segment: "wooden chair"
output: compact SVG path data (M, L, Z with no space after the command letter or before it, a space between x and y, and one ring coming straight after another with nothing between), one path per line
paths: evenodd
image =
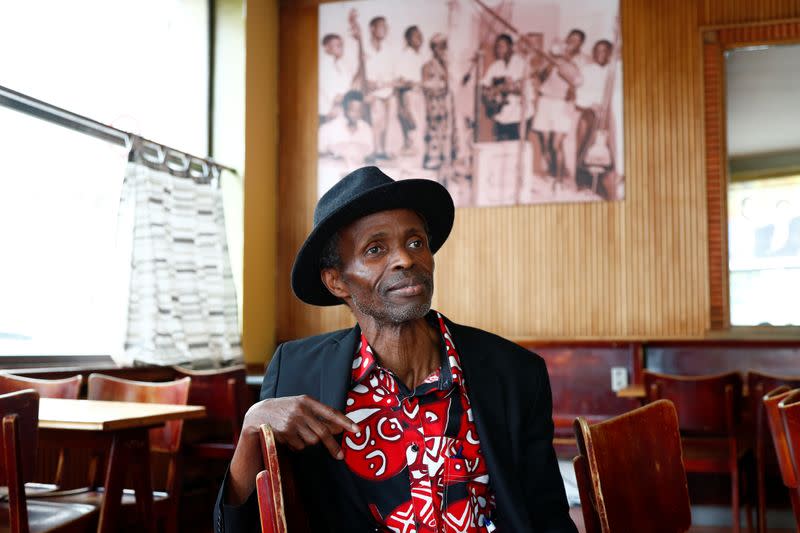
M780 413L783 424L790 459L793 467L791 471L794 476L794 497L798 498L797 492L800 485L800 389L795 389L790 392L782 399L778 405L778 409ZM793 499L794 511L796 526L800 531L800 505L796 505L796 499Z
M38 379L14 375L4 372L0 374L0 393L5 393L31 389L36 391L41 398L78 399L81 386L83 382L83 376L79 374L69 378L52 380Z
M281 447L275 440L271 427L262 424L260 437L263 461L265 469L257 475L256 481L261 527L263 533L287 533L287 527L294 533L311 533L306 511L301 506L289 457L289 452Z
M800 488L798 484L798 477L795 470L779 405L782 400L789 396L791 390L785 384L770 391L762 397L763 409L768 427L771 434L778 465L783 482L788 489L793 510L796 519L800 519Z
M573 461L580 495L586 533L625 533L629 532L674 533L687 531L691 524L691 513L686 476L683 466L681 442L676 411L671 401L660 400L603 422L590 425L583 416L576 419L574 426L580 454Z
M191 370L180 367L174 367L176 374L192 378L189 394L189 405L203 405L206 409L206 419L197 422L207 423L227 424L230 430L227 440L221 442L216 440L196 442L187 442L184 448L184 453L189 456L203 458L231 460L241 432L244 416L250 404L246 382L246 370L244 366L238 365L229 368L199 371Z
M66 379L48 380L31 378L5 373L0 373L0 394L29 389L35 390L41 398L77 399L83 382L83 376L79 374ZM56 490L61 487L65 471L66 459L66 453L65 449L59 449L56 470L52 480L52 485L42 487L46 490Z
M766 518L766 476L767 470L774 471L780 469L781 475L785 481L779 459L773 451L778 449L779 443L772 443L771 430L765 410L766 405L765 400L766 395L782 386L787 386L786 390L800 387L800 376L784 376L764 373L750 370L747 374L747 380L749 395L751 416L754 426L755 440L754 449L756 461L756 476L758 499L758 533L766 533L767 529ZM775 411L774 415L779 417L777 410L777 402L775 402Z
M158 490L153 492L153 508L157 521L163 522L165 530L171 532L177 531L177 517L180 498L180 449L183 420L166 422L163 427L149 429L150 449L164 457L167 462L167 471L163 486L164 490ZM88 379L88 399L93 400L118 401L187 405L191 379L187 377L175 381L165 382L145 382L128 380L100 374L91 374ZM99 461L94 460L89 471L90 490L66 497L65 501L88 503L99 503L103 496L101 474L105 469L100 468ZM134 513L136 504L133 492L126 489L122 497L123 514ZM154 482L161 476L154 476Z
M741 529L740 518L741 497L740 490L741 466L750 447L742 439L741 424L742 382L739 372L733 372L710 376L681 376L661 374L645 370L643 374L647 402L665 399L672 401L677 411L681 431L685 471L700 473L725 473L731 476L731 487L733 531L739 533ZM750 507L748 503L747 519L751 521Z
M96 527L97 508L90 505L56 503L42 500L33 500L28 502L25 490L25 482L32 475L35 466L38 431L38 412L39 396L33 389L0 395L0 415L2 419L2 440L0 444L0 484L8 488L7 496L0 504L0 529L14 533L45 532L66 532L89 531Z

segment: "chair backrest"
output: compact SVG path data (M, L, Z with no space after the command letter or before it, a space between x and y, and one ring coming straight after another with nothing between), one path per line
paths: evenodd
M77 399L79 395L81 385L83 381L83 376L79 374L69 378L52 380L40 379L26 377L5 373L0 373L0 394L16 391L32 389L36 391L41 398Z
M265 469L257 477L257 485L262 531L276 533L286 533L287 528L294 533L308 533L312 531L309 521L309 510L303 506L294 474L293 458L290 451L276 442L271 427L262 424L260 436L262 455Z
M190 377L168 382L147 382L128 380L100 374L93 374L89 375L87 397L91 400L122 401L133 402L187 405L189 390L191 381ZM150 430L150 445L153 450L172 454L176 454L180 448L183 420L166 422L163 428L155 428Z
M793 388L800 388L800 376L795 376L771 374L751 370L747 372L747 383L750 402L750 411L753 419L756 423L756 438L763 438L770 434L770 431L764 411L763 397L769 392L774 390L783 385Z
M284 493L277 447L272 430L268 425L262 425L260 435L264 470L257 475L257 490L262 533L286 533L287 529L286 515L284 504Z
M682 450L676 410L672 402L661 400L591 426L582 416L575 420L575 430L580 454L574 461L587 533L613 533L633 531L645 531L653 533L673 533L687 531L692 523L686 476L682 460Z
M178 375L190 377L192 381L189 392L189 405L203 405L206 409L206 420L217 421L225 421L229 423L233 434L233 443L236 444L241 431L244 415L249 407L248 392L246 381L246 370L244 366L238 365L229 368L197 371L179 367L173 367Z
M734 372L710 376L682 376L662 374L644 370L643 375L647 402L665 399L672 401L677 411L681 431L690 434L718 435L733 436L736 432L741 417L742 385L741 374Z
M792 463L794 468L796 488L800 482L800 389L795 389L785 396L778 405L782 420Z
M791 390L788 386L782 385L770 391L762 397L762 402L766 419L772 438L782 478L785 485L789 488L797 488L798 485L789 447L787 437L779 407L780 402L790 394Z
M34 471L38 431L38 414L39 396L33 389L0 395L0 418L2 418L2 437L0 444L0 484L8 487L10 531L28 532L28 520L24 484L26 480L30 479Z

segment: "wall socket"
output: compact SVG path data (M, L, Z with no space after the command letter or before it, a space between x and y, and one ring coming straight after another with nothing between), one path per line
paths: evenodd
M616 392L627 387L628 385L628 372L626 367L616 366L611 368L611 387L612 391Z

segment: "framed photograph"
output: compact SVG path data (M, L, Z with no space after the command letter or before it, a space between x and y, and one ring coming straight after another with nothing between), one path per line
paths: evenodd
M374 164L396 179L421 178L434 179L448 188L458 207L621 200L624 196L621 47L618 0L408 0L401 3L390 0L367 0L321 4L319 8L318 192L319 197L352 169Z

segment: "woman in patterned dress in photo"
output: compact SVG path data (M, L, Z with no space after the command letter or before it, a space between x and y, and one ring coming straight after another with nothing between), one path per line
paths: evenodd
M458 147L456 130L454 122L453 96L449 86L447 63L447 39L443 34L438 33L431 37L430 46L434 57L422 67L422 83L426 112L425 153L423 163L423 168L431 170L439 170L439 182L445 182L452 168L452 164L457 158Z

